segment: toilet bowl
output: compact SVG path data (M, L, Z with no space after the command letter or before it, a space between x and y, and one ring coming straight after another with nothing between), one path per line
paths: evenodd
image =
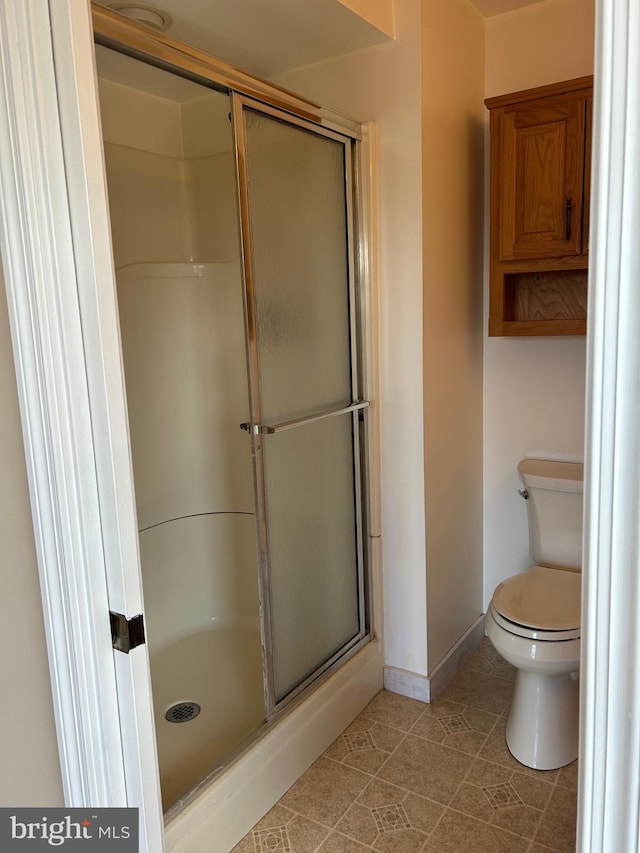
M516 681L506 728L506 740L509 750L520 763L538 770L556 769L574 761L578 755L581 576L580 570L581 554L582 466L576 463L552 462L545 460L523 460L518 467L525 489L521 494L527 498L531 553L534 558L545 558L525 572L510 577L496 588L486 615L486 633L498 653L516 668Z
M528 571L505 582L497 588L486 616L486 633L499 654L516 668L516 683L506 728L506 739L509 750L519 762L531 768L546 770L558 768L574 761L578 754L580 631L580 574L557 569L535 566Z

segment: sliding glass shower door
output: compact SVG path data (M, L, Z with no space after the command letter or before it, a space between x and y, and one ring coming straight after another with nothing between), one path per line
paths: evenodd
M360 400L354 263L352 138L227 91L218 91L98 46L104 140L136 499L142 578L163 806L176 810L191 790L257 738L271 718L314 680L359 648L367 636L363 559L360 442L365 401Z
M233 103L244 261L247 344L250 379L251 420L242 426L250 433L254 457L268 715L295 696L306 684L362 640L366 635L360 485L360 418L367 403L359 399L354 281L352 206L352 139L234 94Z

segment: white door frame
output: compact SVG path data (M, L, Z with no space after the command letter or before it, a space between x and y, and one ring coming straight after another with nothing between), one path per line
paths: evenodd
M640 849L638 806L640 799L640 678L640 416L640 3L636 0L596 0L594 129L587 354L587 379L585 529L583 581L583 617L578 850L582 853L633 853Z
M163 851L163 830L147 651L143 644L127 655L112 648L109 609L130 616L142 612L142 599L134 501L96 81L90 8L88 0L1 0L0 5L0 66L3 70L0 104L0 187L1 243L40 577L65 803L71 807L135 806L140 809L141 851Z
M41 582L65 799L69 806L139 805L144 831L140 851L161 851L163 842L146 646L125 655L112 650L107 610L133 615L142 608L135 517L93 53L90 10L87 0L1 0L0 5L0 61L4 76L0 99L0 171L0 233ZM638 822L640 739L639 629L640 553L640 234L640 4L635 0L597 0L594 174L592 195L586 463L586 493L581 752L578 841L579 853L632 853L639 850Z

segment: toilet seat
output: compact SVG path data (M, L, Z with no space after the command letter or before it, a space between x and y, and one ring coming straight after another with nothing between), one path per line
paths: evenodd
M572 640L580 637L581 573L539 566L534 566L527 572L511 577L496 588L490 607L495 621L510 633L531 639L554 641Z
M498 612L492 602L489 607L489 611L495 622L507 632L516 636L531 640L556 642L580 639L581 632L580 628L557 631L547 631L520 625L507 619Z

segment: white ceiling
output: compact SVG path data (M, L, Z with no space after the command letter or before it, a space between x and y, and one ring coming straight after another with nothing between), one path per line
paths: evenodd
M196 47L258 77L269 78L290 69L310 64L386 41L389 37L336 0L146 0L140 5L153 5L171 15L173 22L166 35ZM122 0L97 0L101 6L121 5Z
M174 18L167 35L199 48L231 64L262 78L268 78L283 72L386 41L389 37L336 0L142 0L140 5L154 6ZM485 18L539 2L544 0L470 0ZM103 6L120 6L123 0L96 0Z
M387 41L389 37L336 0L144 0L140 5L153 6L169 14L174 19L167 35L199 48L249 73L267 79L283 72ZM97 48L99 76L144 90L178 102L201 96L202 88L174 76L159 74L155 69L103 48ZM540 0L470 0L485 18L544 1ZM96 0L101 5L118 7L124 0Z

